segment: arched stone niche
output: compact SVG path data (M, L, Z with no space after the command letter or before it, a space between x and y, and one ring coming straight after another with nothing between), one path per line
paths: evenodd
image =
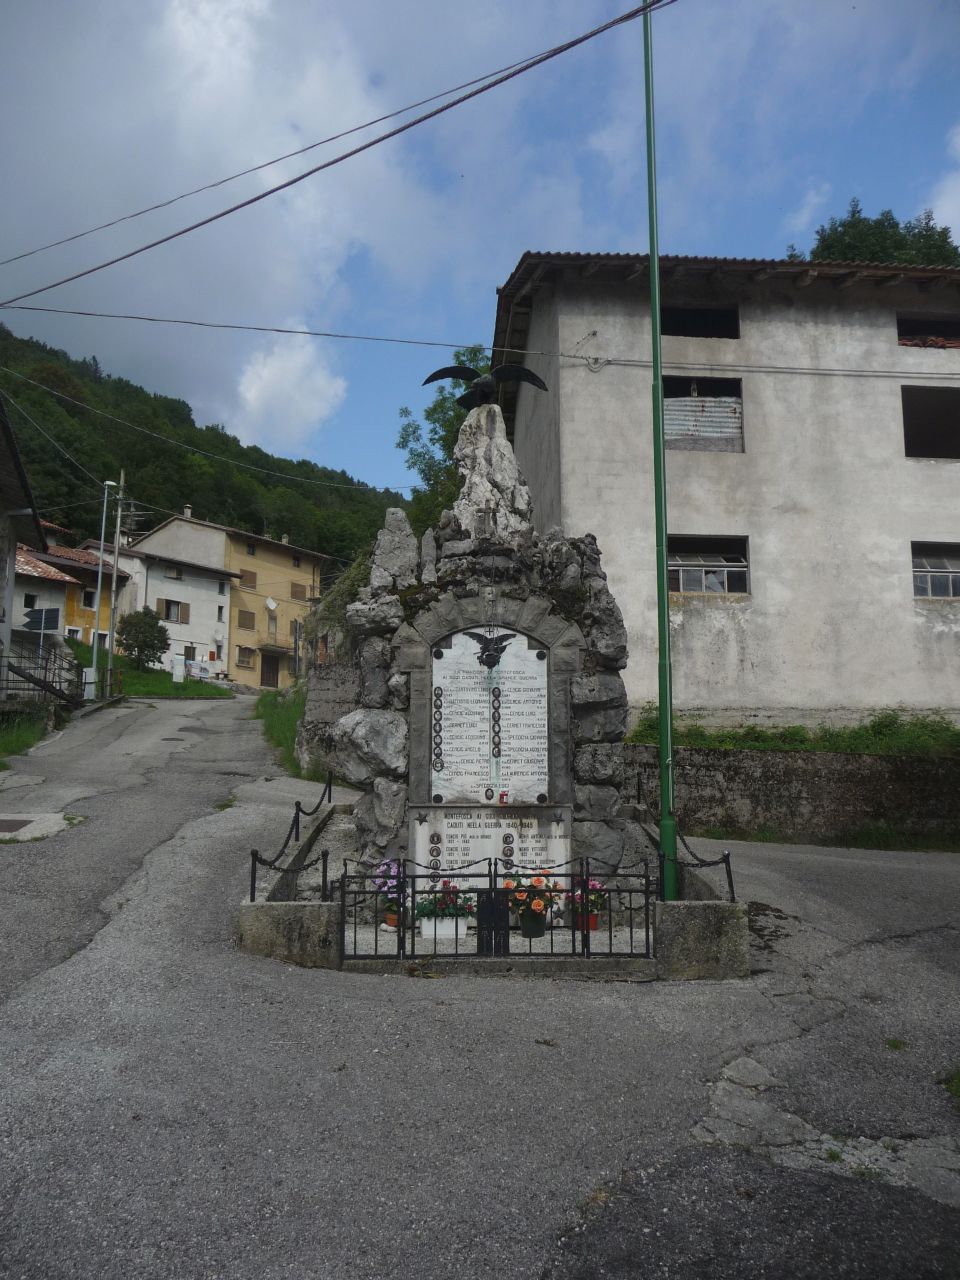
M433 651L456 633L469 629L484 629L494 620L498 629L507 629L530 640L547 654L548 786L545 803L570 805L574 802L573 737L571 730L571 680L579 673L586 642L579 627L554 614L551 599L534 593L524 601L501 595L495 588L487 587L478 596L459 598L447 593L398 629L391 640L396 668L409 674L409 804L426 804L432 801L431 764L433 712Z

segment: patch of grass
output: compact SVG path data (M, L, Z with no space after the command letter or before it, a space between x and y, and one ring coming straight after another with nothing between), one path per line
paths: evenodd
M898 1053L907 1047L907 1042L899 1038L894 1037L892 1038L888 1038L885 1042L887 1048Z
M956 1068L941 1079L940 1083L942 1083L954 1101L958 1108L960 1108L960 1068Z
M236 801L236 796L232 794L224 800L214 805L214 809L221 812L229 809L235 805Z
M278 760L289 775L312 781L325 781L318 769L302 770L296 755L295 744L298 725L303 715L305 699L305 689L295 686L287 690L263 692L257 699L255 717L263 721L263 731L267 741L277 749Z
M852 1170L853 1176L864 1179L879 1179L884 1176L881 1170L864 1165L855 1165Z
M170 672L150 668L140 671L132 660L122 655L114 654L114 669L122 673L122 692L129 697L174 698L229 698L235 696L232 690L223 687L217 683L187 678L181 683L175 685ZM80 664L87 668L91 665L92 651L91 646L69 638L68 643ZM107 654L101 649L98 653L98 669L106 670Z
M21 754L27 751L46 735L46 714L38 715L31 713L0 726L0 771L10 767L3 757L11 755Z
M858 725L837 727L822 724L813 729L798 725L763 728L756 726L707 728L696 720L676 722L674 730L674 745L727 750L808 751L894 755L947 757L960 755L960 729L940 712L916 716L895 710L883 710ZM642 709L639 721L627 737L628 742L654 744L658 743L658 711L655 703L646 703Z
M832 1147L827 1149L826 1154L827 1160L832 1163L841 1163L843 1160L843 1156L840 1150Z

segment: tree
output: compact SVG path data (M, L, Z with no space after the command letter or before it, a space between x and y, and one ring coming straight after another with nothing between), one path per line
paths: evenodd
M142 670L149 664L157 662L170 646L170 638L157 613L147 606L138 611L126 614L119 621L116 628L116 638L125 653L134 658L137 668Z
M439 385L433 400L423 414L428 425L425 439L423 428L406 406L400 409L401 426L396 446L406 452L408 466L419 475L423 487L415 487L410 498L409 515L414 531L420 536L428 527L436 527L443 510L452 508L459 492L460 479L453 457L453 452L466 411L455 401L468 385L457 380ZM454 351L452 364L464 365L484 373L489 371L490 363L483 346L477 345Z
M938 227L929 208L914 218L901 223L889 209L883 210L874 218L865 216L859 199L853 197L844 218L833 217L817 230L815 243L809 255L811 261L832 261L891 263L919 266L960 266L960 248L952 241L950 226ZM804 256L791 244L786 252L789 260L803 260Z

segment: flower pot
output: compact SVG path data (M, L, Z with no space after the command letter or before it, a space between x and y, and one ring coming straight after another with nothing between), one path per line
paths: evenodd
M579 912L576 913L575 926L577 931L581 931L585 929L592 931L597 930L599 926L599 913L593 912L586 914Z
M421 917L420 922L421 934L424 940L428 942L444 940L452 940L456 939L461 946L466 938L467 926L467 917Z
M528 911L524 911L519 916L522 937L531 939L544 937L546 930L546 921L545 914L538 914Z
M399 915L397 912L389 911L385 911L383 915L383 923L392 928L397 928L399 923Z

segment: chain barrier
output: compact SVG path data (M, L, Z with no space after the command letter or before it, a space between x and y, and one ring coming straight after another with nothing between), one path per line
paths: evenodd
M298 844L300 840L300 817L313 817L318 813L325 802L332 803L332 773L328 773L325 785L317 804L311 809L304 809L300 800L295 801L294 813L286 835L278 852L273 858L265 858L255 849L251 849L250 892L250 902L256 902L257 875L258 867L296 877L302 872L311 869L323 860L323 900L327 901L327 867L326 860L329 856L329 851L325 850L312 861L295 868L291 867L285 868L279 866L280 861L286 852L292 839Z

